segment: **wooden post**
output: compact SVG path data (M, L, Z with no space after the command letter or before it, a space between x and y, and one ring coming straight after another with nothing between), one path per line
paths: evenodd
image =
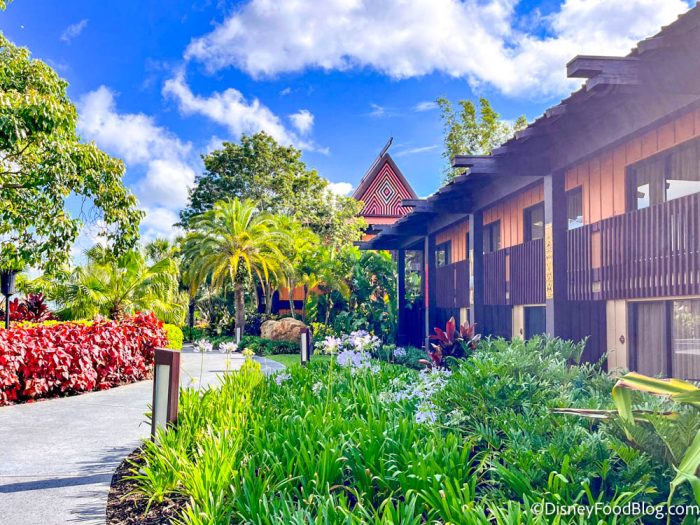
M425 288L424 292L425 300L425 348L430 349L429 337L433 332L435 325L436 285L436 269L435 246L435 236L430 234L425 237L424 244L424 282Z
M158 348L155 349L152 410L152 420L151 437L155 438L157 429L177 424L178 414L180 367L180 351Z
M397 345L407 345L406 337L405 308L405 277L406 269L405 265L406 253L406 249L399 249L397 252L397 341Z
M566 337L568 317L567 264L567 216L565 186L565 177L561 174L553 174L544 177L545 225L544 230L545 270L546 326L546 333L551 336Z
M469 283L470 287L469 294L469 322L472 324L476 323L478 332L482 333L479 324L483 319L484 283L483 258L483 212L479 210L469 215Z

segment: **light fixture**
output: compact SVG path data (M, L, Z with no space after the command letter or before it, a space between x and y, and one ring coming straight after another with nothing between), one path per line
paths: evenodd
M5 297L5 328L10 329L10 297L16 293L16 276L18 272L17 270L3 270L0 274L0 290Z
M311 339L310 335L310 330L306 327L300 329L300 354L301 362L302 366L306 366L310 359Z
M155 351L153 388L151 437L155 439L157 430L166 428L177 423L178 413L180 367L180 351L158 348Z

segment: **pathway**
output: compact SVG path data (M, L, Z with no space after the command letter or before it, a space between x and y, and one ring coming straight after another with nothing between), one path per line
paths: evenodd
M112 473L125 457L149 435L150 427L143 416L152 397L152 381L144 381L109 390L21 405L0 407L0 525L25 525L104 524L106 503ZM196 385L200 374L201 355L184 348L181 360L181 385L186 386ZM203 384L215 384L218 376L226 370L226 356L212 352L204 357ZM268 374L284 368L280 363L257 357ZM230 368L240 368L244 357L234 354Z

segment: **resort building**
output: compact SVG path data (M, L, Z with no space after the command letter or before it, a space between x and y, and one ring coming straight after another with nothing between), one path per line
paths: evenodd
M457 156L452 164L466 171L425 200L405 199L412 211L389 226L374 225L378 233L363 245L368 249L397 250L399 266L399 344L425 344L427 335L451 317L475 323L481 334L525 338L541 333L577 340L588 338L584 358L595 362L607 353L607 369L628 368L647 374L700 380L700 52L700 8L696 7L652 37L642 41L626 56L577 56L567 64L568 77L585 79L582 87L487 156ZM416 309L405 309L406 254L420 252L424 310L416 323Z

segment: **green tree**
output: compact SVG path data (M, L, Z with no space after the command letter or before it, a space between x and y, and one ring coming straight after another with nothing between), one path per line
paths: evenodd
M285 255L281 248L289 242L286 231L280 227L274 215L259 211L255 203L249 200L235 199L215 203L212 209L190 218L189 223L190 231L184 240L182 254L189 273L190 282L197 283L209 282L213 288L221 290L229 283L233 286L235 301L235 325L243 334L245 322L245 286L257 281L268 287L271 278L281 274L285 259Z
M174 259L167 257L151 264L140 250L131 250L119 255L98 245L86 252L87 261L85 265L77 267L68 275L53 279L47 293L50 298L58 303L61 317L71 319L92 318L98 314L114 319L118 319L125 314L132 314L138 311L152 311L160 320L176 324L183 324L185 313L185 307L178 299L178 266Z
M446 159L445 174L445 180L449 181L460 172L451 166L452 158L456 155L488 155L494 149L510 138L514 132L523 129L528 125L525 116L519 116L514 125L504 122L485 97L479 98L479 112L471 100L462 100L458 102L460 109L458 115L454 110L452 104L447 98L439 97L436 101L440 109L444 132L444 148L442 156Z
M355 217L359 212L359 203L348 197L335 197L328 190L328 181L319 176L315 170L309 170L301 159L301 152L292 146L282 146L263 131L252 135L241 135L240 144L225 142L221 148L203 156L205 172L197 177L189 196L189 205L180 214L182 226L188 227L193 217L211 209L217 201L234 198L253 200L260 211L291 217L321 236L324 241L338 244L359 240L364 223Z
M104 226L103 232L118 253L123 253L136 243L142 212L138 211L136 200L123 185L124 166L122 162L105 154L92 143L82 143L76 132L77 112L66 93L67 82L41 60L32 59L27 49L17 47L0 34L0 190L0 268L21 269L29 265L43 268L49 271L56 270L68 262L72 245L79 233L84 219L99 220ZM65 203L69 199L82 199L92 204L89 213L73 216L67 209Z

